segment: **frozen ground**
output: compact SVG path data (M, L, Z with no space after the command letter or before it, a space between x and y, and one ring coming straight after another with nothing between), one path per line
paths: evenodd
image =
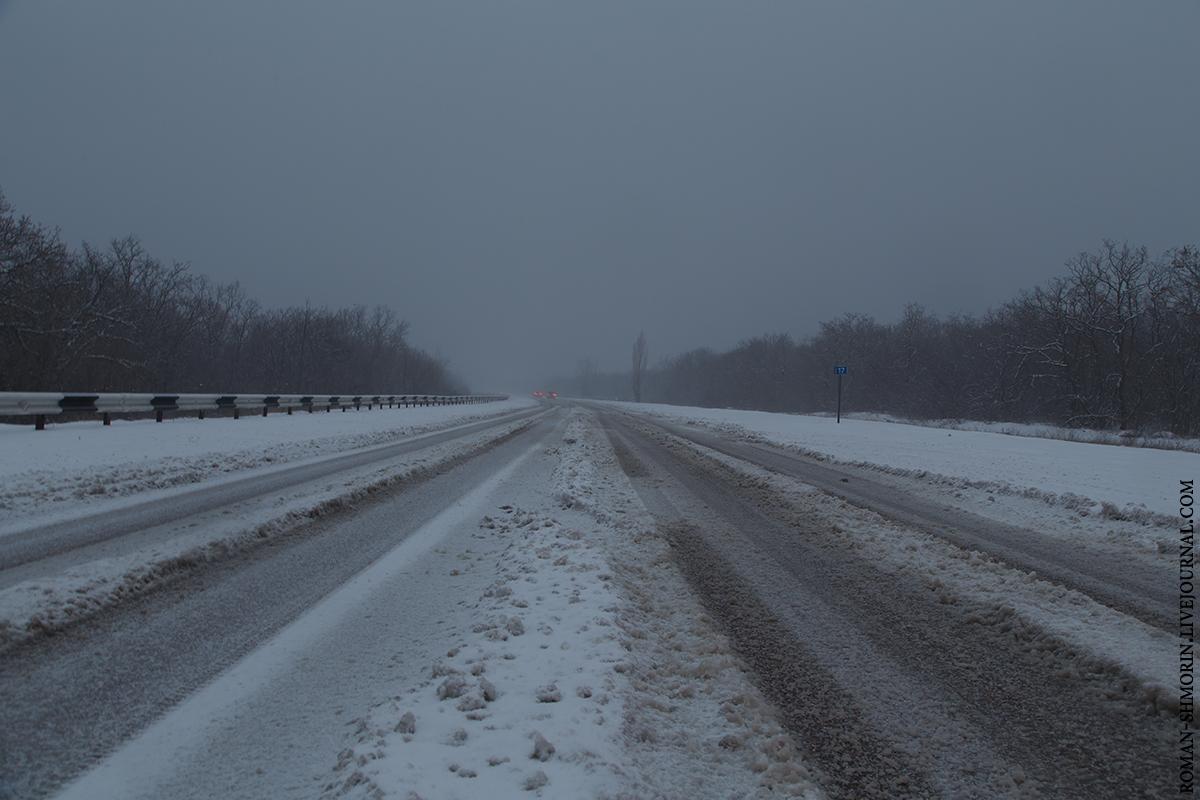
M777 444L839 462L864 465L898 475L1037 497L1105 513L1104 503L1113 507L1108 513L1134 518L1148 514L1164 518L1176 514L1179 477L1194 474L1200 466L1200 453L1113 446L976 431L951 430L881 421L844 418L840 424L826 417L649 404L613 403L609 405L686 424L701 425L725 434Z
M321 413L273 414L267 418L247 416L235 421L231 418L176 418L160 424L150 420L115 420L109 428L93 421L49 425L45 431L34 431L32 426L0 425L0 531L73 513L114 507L119 498L204 483L253 470L391 442L416 434L533 407L533 400L521 397L481 405L420 407Z

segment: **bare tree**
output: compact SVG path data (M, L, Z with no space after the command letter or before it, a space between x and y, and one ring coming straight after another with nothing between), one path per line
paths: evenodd
M0 390L159 391L393 391L399 393L460 393L461 385L438 359L407 344L407 324L386 307L335 310L311 307L264 310L236 284L215 285L192 272L188 264L167 264L151 256L135 238L115 239L107 248L84 247L74 253L61 242L56 231L17 216L0 193Z
M647 343L644 331L641 331L634 343L632 357L632 388L635 402L642 402L643 379L646 369L648 357Z

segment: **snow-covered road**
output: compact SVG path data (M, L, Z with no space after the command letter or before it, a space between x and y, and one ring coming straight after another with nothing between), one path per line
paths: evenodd
M819 462L771 444L734 441L705 430L655 420L656 426L679 438L731 458L733 462L756 466L822 491L908 527L935 535L966 549L991 556L1021 570L1043 576L1069 588L1078 590L1113 607L1166 630L1172 626L1172 584L1162 578L1166 562L1159 553L1132 552L1103 546L1094 541L1067 540L1023 527L927 497L918 481L883 477L876 471L850 465Z
M830 493L732 459L720 458L651 424L608 411L601 417L640 496L672 543L676 559L757 676L758 686L784 711L788 726L806 746L829 796L850 798L963 797L1036 797L1075 798L1162 796L1172 787L1173 698L1169 691L1175 642L1170 634L1084 594L849 503ZM1078 572L1087 574L1088 552L1076 552Z
M562 403L392 443L372 442L294 464L254 467L225 481L174 489L179 504L148 494L106 508L85 502L75 513L128 518L111 536L86 531L61 553L46 538L10 532L13 541L45 552L0 572L0 618L28 621L0 652L0 796L134 797L565 798L1083 798L1159 796L1171 779L1174 641L1169 632L1170 561L1160 513L1109 513L1094 504L906 469L833 462L797 445L717 424L703 427L603 406ZM208 497L219 507L187 509L188 498Z
M0 656L0 680L8 701L0 710L3 789L16 796L129 797L573 797L821 797L792 741L673 566L598 428L582 413L560 409L417 482L383 489L358 508L321 518L288 536L209 565L67 628L64 635L29 639Z
M198 477L165 490L147 482L127 485L124 495L99 502L73 502L55 510L48 522L29 517L0 526L0 645L66 625L115 603L153 589L157 584L199 564L220 560L287 532L301 522L342 507L398 481L416 479L523 427L541 409L527 407L474 422L463 422L480 415L443 416L443 424L432 432L416 433L411 425L377 431L392 442L347 450L334 446L331 454L299 458L308 448L293 446L293 459L276 466L244 466L226 475ZM241 443L217 438L205 459L215 461L230 455L230 446ZM54 441L47 439L48 451L41 454L40 465L63 461ZM163 453L156 460L168 472L180 459ZM267 427L269 420L253 420L247 428ZM99 464L90 469L100 474L114 471ZM304 434L292 427L291 436Z

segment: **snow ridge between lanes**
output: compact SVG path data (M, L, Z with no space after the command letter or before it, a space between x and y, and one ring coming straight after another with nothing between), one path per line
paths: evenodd
M482 518L474 536L482 540L504 539L499 555L482 556L463 548L449 580L470 569L494 576L483 595L463 601L474 605L476 623L448 639L446 655L355 721L355 734L335 766L336 778L325 787L328 797L473 798L712 798L821 797L793 743L688 588L590 413L573 410L559 446L544 453L554 462L550 485L537 492L515 490L513 499Z

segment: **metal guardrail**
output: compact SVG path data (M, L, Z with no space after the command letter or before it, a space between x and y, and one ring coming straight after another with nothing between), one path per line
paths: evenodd
M291 413L295 409L309 412L369 408L479 404L507 399L508 395L376 395L354 394L337 395L203 394L63 393L40 392L32 393L0 392L0 417L34 417L35 429L43 430L48 416L63 414L93 414L101 417L105 425L110 425L112 414L127 414L154 413L156 421L162 422L166 412L195 412L201 420L208 411L222 412L231 411L235 420L242 412L251 411L265 417L272 411Z

